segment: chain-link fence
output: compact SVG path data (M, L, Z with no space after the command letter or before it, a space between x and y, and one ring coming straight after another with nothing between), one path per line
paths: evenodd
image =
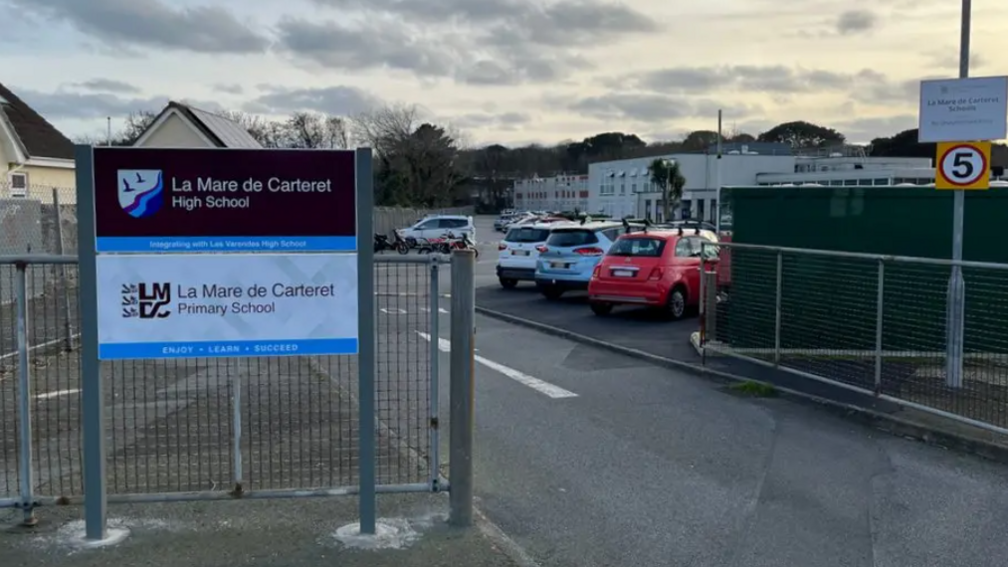
M946 318L948 285L953 261L783 248L722 242L718 262L704 263L704 301L700 340L706 355L728 355L758 362L985 427L1008 433L1008 337L1002 332L1008 325L1008 265L973 262L961 262L966 283L965 347L962 380L946 369Z
M107 470L109 501L147 501L228 497L238 492L247 495L325 495L352 490L359 480L358 360L356 356L185 359L102 362L101 368L105 394L108 462ZM6 265L0 289L16 299L23 284L24 299L0 305L0 506L77 502L82 495L81 380L79 351L75 349L79 315L76 289L67 294L61 275L65 269L76 282L76 265L34 264ZM376 257L375 264L377 351L375 375L377 434L377 479L382 491L436 490L439 482L437 450L437 356L432 356L430 335L436 336L441 316L448 312L441 304L439 266L444 260L438 256Z

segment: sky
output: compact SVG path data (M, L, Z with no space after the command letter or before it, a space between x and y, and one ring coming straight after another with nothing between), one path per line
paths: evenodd
M782 121L805 120L840 130L854 143L916 127L919 80L958 75L960 3L952 0L718 0L713 2L654 0L175 0L0 0L5 21L0 40L0 80L70 137L104 135L108 116L116 130L130 110L159 110L170 98L211 110L231 108L277 118L302 109L346 116L388 103L418 105L426 117L462 130L471 144L555 143L607 131L631 132L649 141L675 139L694 129L716 130L718 109L723 109L725 130L757 134ZM988 76L1008 73L1008 1L974 0L971 76Z

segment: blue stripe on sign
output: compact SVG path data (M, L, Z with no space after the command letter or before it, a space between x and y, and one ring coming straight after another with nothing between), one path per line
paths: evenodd
M353 338L336 339L216 341L184 342L112 343L99 345L99 360L158 359L178 358L259 357L319 355L342 355L358 353L358 340Z
M104 253L156 252L179 253L263 252L296 251L316 252L333 251L342 252L357 251L357 238L353 236L326 236L322 237L290 236L188 236L186 237L97 237L96 242L96 251Z

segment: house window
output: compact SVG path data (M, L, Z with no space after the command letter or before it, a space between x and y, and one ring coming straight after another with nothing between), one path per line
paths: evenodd
M9 187L9 193L10 197L15 197L22 198L27 197L28 187L28 177L27 173L11 173L8 175Z

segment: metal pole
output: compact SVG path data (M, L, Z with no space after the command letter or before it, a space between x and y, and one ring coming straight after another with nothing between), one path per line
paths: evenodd
M243 493L243 460L241 447L242 429L242 421L241 417L242 405L242 387L240 375L235 375L231 381L232 385L233 421L233 491L235 495Z
M451 321L450 414L450 468L449 472L450 512L449 521L454 526L465 527L473 524L473 464L474 402L475 334L475 256L472 250L455 250L452 256L451 281Z
M947 330L946 385L952 388L962 387L964 339L965 286L961 265L953 265L949 285L947 301ZM963 190L955 190L953 194L954 203L953 220L953 236L952 257L953 261L963 261L963 246L965 195ZM971 0L962 0L961 34L960 43L960 78L968 78L969 73L971 15Z
M63 302L64 334L64 346L66 351L71 351L73 346L72 341L73 334L72 330L73 328L70 290L68 285L67 268L64 263L59 266L60 274L60 285L62 289ZM52 190L52 197L54 209L56 234L57 255L65 255L63 228L62 223L61 206L59 198L59 189L54 187Z
M720 219L721 201L721 171L722 149L722 110L718 109L718 116L717 145L716 172L715 180L716 186L716 204L714 212L715 218L716 234L720 235L721 223Z
M439 263L437 255L431 255L429 302L431 315L430 320L431 329L429 333L432 338L430 342L430 355L429 418L429 437L430 455L429 462L431 487L436 493L439 489L440 469L439 401L440 397L439 385L440 373L440 352L439 348L440 326L439 312L440 308L439 281Z
M783 264L782 257L782 252L777 250L776 267L775 316L774 341L774 359L775 365L779 365L780 361L781 343L782 309L782 268Z
M98 328L96 232L95 228L94 201L93 150L90 146L77 146L75 152L78 218L79 294L81 341L81 398L83 450L83 476L84 492L87 496L84 503L85 535L86 540L104 540L107 535L107 489L104 391L99 358Z
M884 297L884 260L878 259L877 282L876 319L876 325L874 382L876 395L881 393L882 360L883 344Z
M356 150L356 176L358 287L358 334L359 340L358 361L359 435L359 500L360 534L376 535L376 452L375 393L376 342L374 286L374 253L370 241L373 234L373 196L372 151L369 147Z
M34 513L35 502L33 492L34 484L32 454L31 384L30 379L30 355L28 341L29 315L27 308L27 264L20 262L16 264L16 335L18 359L18 372L19 380L18 395L20 478L20 491L23 514L22 525L33 526L37 523Z

